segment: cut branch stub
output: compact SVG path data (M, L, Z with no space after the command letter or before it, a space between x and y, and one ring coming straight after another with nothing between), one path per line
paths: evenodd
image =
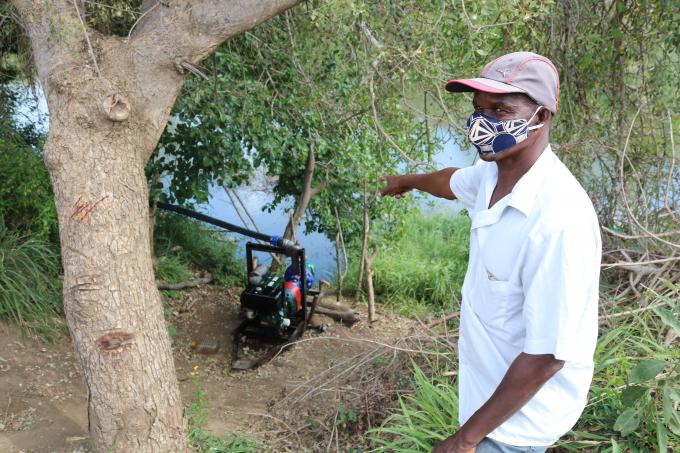
M104 112L109 120L116 122L121 122L127 120L130 114L130 104L127 98L121 94L115 93L106 97L102 105Z

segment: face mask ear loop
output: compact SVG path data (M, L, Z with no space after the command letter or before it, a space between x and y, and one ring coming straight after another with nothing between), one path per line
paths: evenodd
M532 116L527 122L528 123L530 123L540 110L544 106L538 106L538 107ZM538 129L544 126L544 123L543 123L533 126L527 128L527 131Z

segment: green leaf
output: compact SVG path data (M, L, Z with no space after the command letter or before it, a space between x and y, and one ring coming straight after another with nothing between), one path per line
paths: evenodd
M629 376L629 383L641 383L646 381L652 379L662 372L666 365L665 361L653 359L642 362L635 367L631 372Z
M674 401L677 397L675 390L668 385L665 385L663 389L663 408L664 422L673 433L680 436L680 416L677 410L675 410Z
M653 310L661 319L666 325L674 329L679 336L680 334L680 321L675 317L671 311L666 309L660 308L654 308Z
M624 436L626 436L634 431L639 425L641 417L639 411L635 409L629 408L619 415L617 419L614 424L614 430L619 431Z
M626 387L621 393L620 399L625 408L629 408L633 406L636 401L637 401L647 392L648 388L644 386L639 386L635 385Z
M613 438L611 439L612 449L612 453L621 453L621 449L617 441Z
M674 292L680 291L680 286L676 285L671 281L666 278L660 278L661 282L669 289Z
M663 452L668 451L668 445L667 447L668 439L668 432L664 426L660 421L657 421L657 436L658 450L656 451Z

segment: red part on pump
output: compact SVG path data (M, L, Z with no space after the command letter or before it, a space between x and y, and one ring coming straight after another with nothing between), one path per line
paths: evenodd
M289 292L295 297L297 311L300 311L302 309L301 298L301 292L299 286L293 281L285 281L284 284L284 291Z

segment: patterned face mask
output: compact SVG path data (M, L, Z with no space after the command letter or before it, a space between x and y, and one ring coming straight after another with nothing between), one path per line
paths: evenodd
M544 125L543 123L529 127L527 126L543 106L539 106L529 120L521 119L503 121L492 118L481 113L475 112L471 115L467 122L468 136L473 145L476 147L480 155L493 154L500 153L525 140L528 136L528 131L540 128Z

